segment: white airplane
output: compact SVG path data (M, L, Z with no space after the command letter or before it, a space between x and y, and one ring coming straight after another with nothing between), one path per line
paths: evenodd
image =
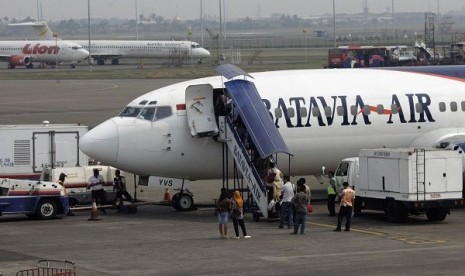
M465 66L450 67L398 67L394 69L337 69L276 71L250 74L252 77L233 77L231 81L219 76L186 81L155 90L136 98L127 105L121 113L97 126L84 135L80 141L80 149L89 156L112 166L144 176L156 176L189 180L204 179L218 179L222 177L222 142L228 139L214 139L215 133L225 131L222 125L217 126L213 112L216 99L226 89L229 93L241 86L254 85L262 101L253 109L262 105L281 135L291 154L291 170L287 169L288 156L278 155L278 164L284 172L294 175L309 175L321 173L322 166L333 170L341 159L358 155L358 149L388 147L445 147L450 143L460 144L465 141ZM246 96L250 89L235 93L234 104L241 105L248 102L239 98ZM253 127L258 117L242 118L246 125ZM247 128L251 137L260 135L256 130ZM260 144L269 142L253 138ZM211 123L210 129L203 127Z
M210 57L210 52L199 45L198 43L190 41L168 41L146 40L93 40L92 38L90 48L91 57L97 61L97 65L104 65L107 59L111 59L111 63L115 65L119 64L119 59L123 58L140 59L169 59L180 62L193 60L201 62L204 59ZM55 40L54 33L51 31L46 22L26 22L22 23L17 23L9 24L9 26L23 26L32 27L37 33L40 38ZM73 40L73 42L83 46L87 50L89 50L89 40Z
M12 69L18 66L25 66L28 68L33 68L33 62L36 62L52 64L65 62L70 64L73 69L76 63L87 59L89 55L88 51L82 48L79 44L63 41L39 40L41 41L0 41L0 60L8 62L8 68Z
M188 61L193 60L201 62L204 59L210 57L210 52L199 45L198 43L189 41L172 41L128 40L91 40L90 51L92 58L97 59L97 65L104 65L107 59L111 59L112 65L118 65L121 58L140 59L171 59L175 61ZM87 51L89 48L89 44L88 40L73 40L73 42L83 46Z

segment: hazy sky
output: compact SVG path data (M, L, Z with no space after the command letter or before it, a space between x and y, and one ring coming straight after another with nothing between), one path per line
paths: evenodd
M110 17L135 18L135 3L138 2L138 14L148 15L154 13L165 18L173 18L178 15L181 19L194 19L200 17L200 2L203 1L204 11L205 16L215 16L219 14L219 0L90 0L91 10L91 17L112 18ZM226 2L226 18L242 18L248 16L254 18L259 16L267 17L276 12L303 17L328 13L332 13L332 0L220 0ZM6 16L21 19L26 17L37 18L37 1L41 7L44 20L54 20L87 18L87 6L88 0L0 0L0 18ZM367 2L370 12L390 12L393 1L395 12L405 12L409 11L424 12L437 12L439 3L440 13L446 13L450 11L457 11L465 9L465 1L461 0L335 0L336 6L336 13L359 13Z

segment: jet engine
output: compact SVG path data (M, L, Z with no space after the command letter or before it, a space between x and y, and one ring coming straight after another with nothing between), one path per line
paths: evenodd
M31 57L29 56L15 55L17 56L12 56L10 60L10 64L16 66L26 66L31 64Z

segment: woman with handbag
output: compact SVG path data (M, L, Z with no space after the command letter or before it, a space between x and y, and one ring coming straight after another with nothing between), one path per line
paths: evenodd
M236 190L234 193L233 200L233 204L231 217L232 219L235 232L235 239L239 239L239 232L238 225L240 225L242 232L244 238L246 239L251 238L251 236L246 234L247 233L243 218L243 200L239 191Z

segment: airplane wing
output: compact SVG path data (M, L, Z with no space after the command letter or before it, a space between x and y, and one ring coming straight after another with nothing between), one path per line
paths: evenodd
M3 61L9 61L11 59L11 55L0 55L0 60Z

